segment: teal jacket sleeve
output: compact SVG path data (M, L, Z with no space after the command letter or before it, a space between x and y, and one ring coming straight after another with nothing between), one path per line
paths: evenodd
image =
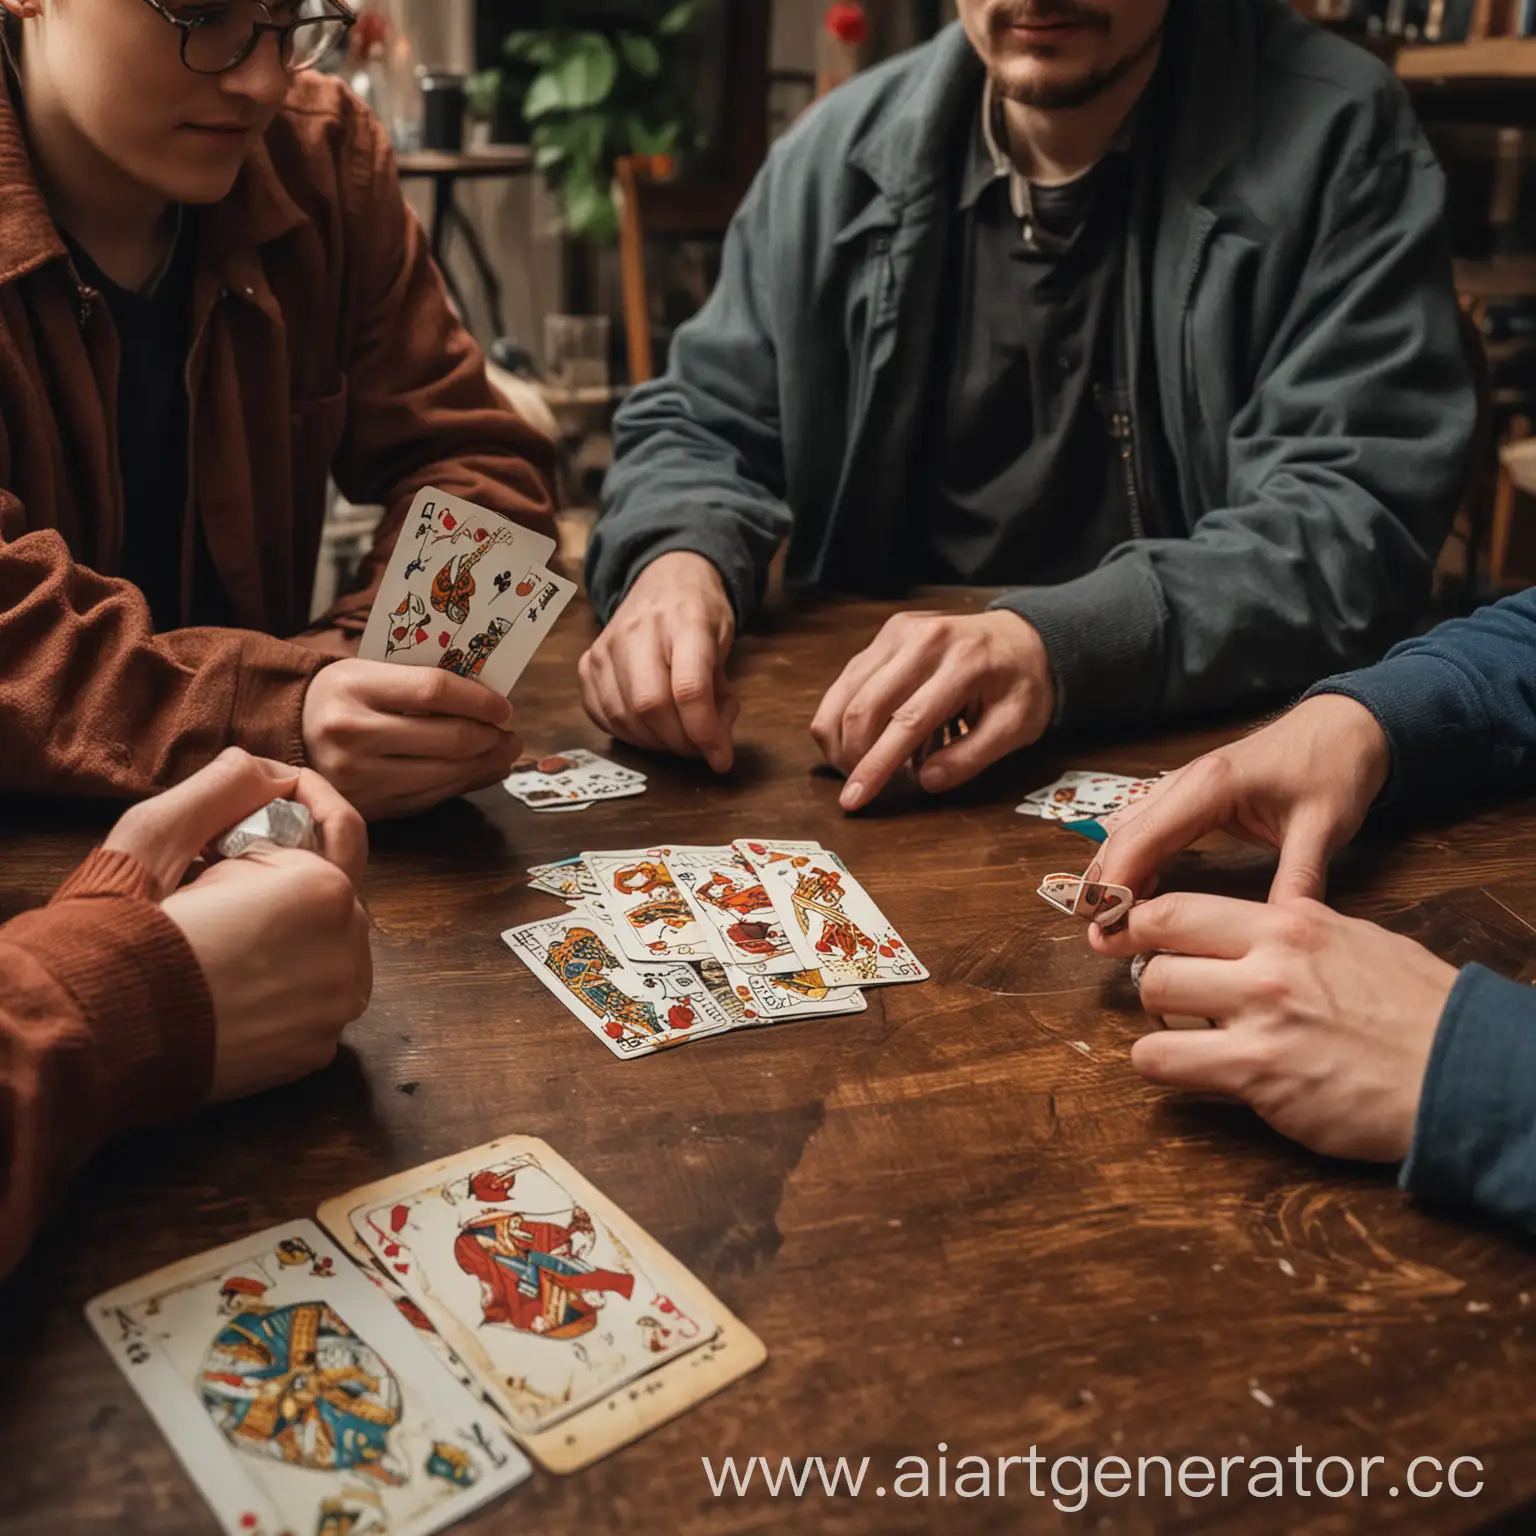
M1536 1234L1536 991L1474 964L1462 970L1445 1007L1427 1070L1412 1150L1400 1173L1403 1188L1428 1201L1467 1206Z
M585 568L589 593L600 620L608 621L642 570L663 554L682 550L702 555L718 568L741 627L757 608L775 553L794 525L786 494L780 415L778 359L759 262L769 250L776 160L772 155L727 232L719 279L704 309L675 334L668 374L635 390L614 420L614 463L604 488L605 512L594 529Z

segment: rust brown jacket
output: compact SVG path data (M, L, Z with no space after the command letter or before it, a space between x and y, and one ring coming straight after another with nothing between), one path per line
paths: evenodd
M233 628L187 628L156 634L138 589L116 578L124 532L115 436L118 343L107 304L81 283L34 178L23 129L4 88L0 88L0 791L137 796L181 780L232 744L294 765L304 761L300 717L305 689L327 658L284 639L306 630L330 474L351 502L386 506L362 592L342 602L326 620L358 634L409 502L428 483L550 532L550 444L508 408L486 380L482 356L451 310L419 225L404 201L384 130L338 82L303 75L223 202L200 212L188 367L190 496L181 549L165 551L182 569L182 623L197 609L195 531L199 522Z
M215 1046L214 1010L205 977L183 933L154 902L152 881L140 863L126 854L97 850L62 886L49 906L0 925L0 1278L16 1266L61 1186L96 1148L121 1131L190 1115L207 1101L213 1078Z

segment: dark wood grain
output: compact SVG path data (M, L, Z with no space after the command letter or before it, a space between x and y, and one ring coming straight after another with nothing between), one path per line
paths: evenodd
M324 1197L512 1131L544 1136L687 1263L768 1343L765 1370L588 1472L562 1481L543 1475L465 1527L480 1532L990 1531L1234 1532L1527 1529L1536 1488L1531 1251L1490 1227L1412 1208L1383 1172L1311 1159L1236 1109L1176 1104L1135 1077L1127 1050L1142 1028L1126 977L1032 895L1042 873L1087 862L1088 844L1012 810L1021 793L1073 762L1133 772L1177 765L1231 728L1029 755L943 802L904 788L868 815L845 820L806 729L818 695L891 609L829 602L741 645L742 764L723 784L700 767L616 753L652 774L648 795L570 816L534 816L498 790L376 832L366 899L376 927L376 999L336 1067L305 1084L110 1147L81 1176L0 1309L0 1534L212 1533L215 1524L80 1314L98 1291L270 1223L312 1213ZM760 833L817 837L845 856L934 973L928 984L873 993L866 1015L734 1035L634 1063L613 1060L511 959L498 932L558 909L522 884L524 866L581 850L668 840L709 843ZM1383 1455L1398 1473L1414 1455L1481 1457L1487 1487L1477 1500L1274 1500L1092 1497L1081 1515L1029 1497L1015 1467L1008 1500L874 1498L903 1454L939 1455L950 1455L1169 1455ZM1390 920L1448 956L1536 976L1536 822L1523 804L1359 849L1341 867L1335 899L1351 913ZM32 806L0 812L5 914L42 900L110 819L107 807ZM700 1456L873 1457L863 1498L711 1497ZM566 618L516 697L530 746L606 745L580 713L573 668L591 621ZM1190 855L1169 883L1260 894L1264 863L1237 847Z

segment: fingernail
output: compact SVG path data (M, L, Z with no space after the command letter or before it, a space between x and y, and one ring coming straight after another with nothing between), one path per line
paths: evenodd
M1084 884L1099 883L1102 873L1102 861L1094 858L1081 878Z
M863 799L863 785L859 782L853 782L846 785L840 799L842 807L849 810L856 809Z

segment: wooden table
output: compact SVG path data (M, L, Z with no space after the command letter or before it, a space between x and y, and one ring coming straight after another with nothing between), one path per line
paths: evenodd
M1414 1210L1384 1173L1306 1157L1236 1109L1177 1105L1136 1078L1126 1056L1142 1025L1123 967L1091 957L1078 930L1032 896L1043 872L1085 864L1088 844L1011 810L1022 792L1074 762L1132 771L1174 766L1223 733L1190 734L1020 758L943 802L907 793L869 815L845 820L805 728L820 692L891 609L834 603L741 646L742 765L723 785L697 766L651 761L649 795L571 816L535 816L496 790L407 824L377 827L366 899L377 928L375 1001L338 1065L307 1083L109 1148L87 1170L8 1291L0 1322L0 1534L212 1533L214 1522L80 1314L89 1296L166 1263L315 1209L323 1197L512 1131L544 1136L667 1245L765 1339L765 1369L611 1460L565 1481L542 1475L464 1529L487 1532L992 1531L1463 1532L1536 1499L1536 1277L1528 1248L1478 1223ZM930 984L875 992L864 1016L736 1034L637 1062L613 1060L509 957L498 932L557 909L521 884L523 867L582 849L763 834L815 836L844 854L934 972ZM1482 1458L1486 1488L1477 1500L1388 1498L1379 1468L1370 1501L1163 1498L1092 1497L1080 1516L1028 1495L1027 1468L1012 1466L1005 1500L874 1497L919 1453L936 1469L943 1441L952 1480L960 1456L1239 1456L1384 1457L1394 1485L1414 1456ZM1357 855L1341 871L1336 898L1347 911L1396 921L1446 954L1536 975L1536 822L1523 805ZM0 819L5 915L44 899L106 818L12 807ZM862 1498L711 1497L700 1456L872 1457ZM532 745L603 744L577 706L573 665L591 626L568 616L517 696ZM1263 873L1250 854L1218 850L1188 860L1170 882L1256 893ZM1536 1505L1490 1529L1532 1530Z

